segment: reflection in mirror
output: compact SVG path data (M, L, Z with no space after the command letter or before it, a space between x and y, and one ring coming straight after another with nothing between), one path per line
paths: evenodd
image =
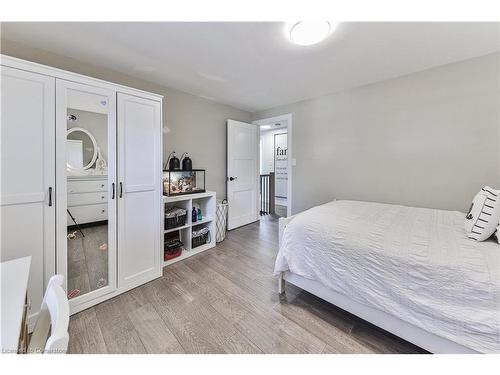
M108 151L108 121L107 98L97 95L69 90L68 95L67 122L67 224L68 298L75 298L108 285L108 195L107 157Z
M95 139L89 131L83 128L75 127L68 129L67 135L67 167L76 170L86 170L94 166L97 156L97 145Z

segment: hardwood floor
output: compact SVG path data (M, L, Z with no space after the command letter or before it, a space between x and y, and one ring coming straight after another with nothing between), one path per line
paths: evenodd
M75 290L80 291L75 296L82 295L99 288L108 285L108 254L107 250L108 226L106 224L94 226L86 225L81 227L81 231L86 235L83 237L78 229L73 226L67 233L74 233L74 237L68 238L67 242L68 264L68 294ZM101 250L101 246L106 246L106 250Z
M163 277L107 301L71 317L69 352L74 353L424 353L425 351L376 327L308 293L288 284L286 290L286 297L280 299L277 293L277 282L272 276L274 261L277 250L277 218L268 215L259 222L229 232L223 242L213 249L164 268Z

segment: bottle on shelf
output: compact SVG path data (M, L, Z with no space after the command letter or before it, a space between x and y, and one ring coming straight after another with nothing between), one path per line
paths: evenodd
M202 219L202 213L201 208L198 208L197 217L198 221L201 221Z
M192 223L198 222L197 221L198 215L196 207L193 207L192 212Z

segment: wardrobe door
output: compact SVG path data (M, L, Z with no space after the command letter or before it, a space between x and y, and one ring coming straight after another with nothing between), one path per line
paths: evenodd
M161 256L160 242L161 238L161 228L160 219L161 215L162 193L161 176L162 172L161 127L161 103L156 101L124 94L118 92L117 101L118 137L118 179L119 183L118 192L118 228L119 267L118 276L120 289L129 289L161 276L160 260Z
M116 240L117 236L116 221L116 92L99 87L57 79L56 86L56 120L57 221L58 234L57 239L57 272L65 275L66 287L72 313L95 304L98 299L116 290L117 281L116 272Z
M31 321L38 312L48 280L55 270L55 110L54 106L55 94L55 78L2 66L1 71L1 155L0 160L1 168L0 207L1 213L1 262L22 257L31 256L31 263L28 293L32 303L30 313Z

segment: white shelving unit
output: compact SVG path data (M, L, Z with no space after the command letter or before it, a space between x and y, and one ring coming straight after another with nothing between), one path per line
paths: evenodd
M184 249L181 255L168 261L163 261L164 267L192 256L216 246L216 229L215 225L216 213L216 193L208 191L204 193L191 194L171 197L163 196L163 210L173 206L187 210L187 216L186 225L176 228L164 230L164 235L167 233L179 232L179 238L184 244ZM207 226L210 231L210 242L193 249L191 245L192 229L200 225ZM193 206L201 208L202 212L202 220L193 223L191 214Z

